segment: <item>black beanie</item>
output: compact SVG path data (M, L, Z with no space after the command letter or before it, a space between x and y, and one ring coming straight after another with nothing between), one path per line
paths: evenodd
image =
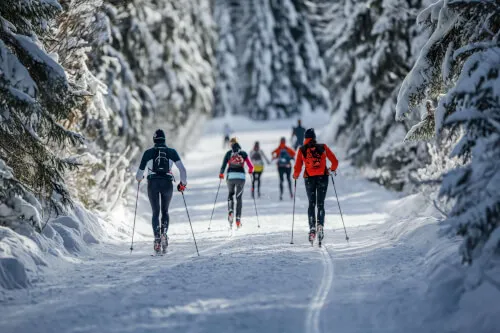
M165 134L163 130L159 129L157 130L156 130L153 137L153 141L156 143L160 142L164 142L165 140Z
M314 129L312 128L310 128L306 130L305 135L306 140L307 138L316 139L316 135Z

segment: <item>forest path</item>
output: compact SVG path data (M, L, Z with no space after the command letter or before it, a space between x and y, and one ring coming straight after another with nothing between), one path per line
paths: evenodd
M210 133L203 136L195 150L185 156L189 184L185 195L200 250L200 258L196 254L182 198L176 191L171 207L170 247L167 256L152 258L152 238L139 236L133 254L129 253L129 243L95 245L91 255L52 273L22 296L1 305L0 331L4 333L53 332L261 332L333 332L384 332L421 332L421 308L424 285L420 282L421 274L416 268L421 254L391 230L391 225L401 221L390 214L397 200L395 195L356 175L356 170L342 162L335 182L351 242L346 242L331 182L326 202L325 248L311 247L307 240L307 200L302 179L298 180L295 225L295 245L290 244L292 213L292 200L279 201L278 176L274 166L267 166L263 176L262 197L257 200L261 229L257 226L248 177L244 195L243 228L230 234L227 229L226 210L227 190L223 182L211 230L207 230L218 184L218 173L224 152L221 135ZM289 126L279 129L249 129L236 133L244 150L250 150L255 140L259 140L264 151L269 154L282 136L290 137ZM150 209L143 183L140 194L138 228L145 234L150 233Z

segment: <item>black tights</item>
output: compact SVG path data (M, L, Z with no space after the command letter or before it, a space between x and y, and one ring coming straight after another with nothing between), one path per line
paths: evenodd
M285 175L288 183L288 185L290 194L294 193L292 192L291 173L291 167L278 167L278 169L280 180L280 196L284 195L283 194L283 184L285 177Z
M311 229L316 227L316 220L319 225L324 226L325 214L324 201L325 201L328 185L328 175L324 176L314 176L305 178L305 183L306 191L309 201L308 216L310 230ZM317 219L315 209L317 204Z
M262 173L263 172L253 172L252 177L252 192L254 192L256 186L255 186L257 183L257 189L260 196L261 179Z

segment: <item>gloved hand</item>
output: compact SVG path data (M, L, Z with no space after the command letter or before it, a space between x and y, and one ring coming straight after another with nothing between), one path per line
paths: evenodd
M299 175L295 175L294 173L293 178L295 180L297 180L299 177Z
M219 174L219 179L224 179L224 174L222 173Z
M330 174L333 173L336 177L337 175L336 170L334 170L330 169Z
M185 188L186 190L186 185L182 184L182 182L180 182L177 186L177 190L180 192L184 192Z

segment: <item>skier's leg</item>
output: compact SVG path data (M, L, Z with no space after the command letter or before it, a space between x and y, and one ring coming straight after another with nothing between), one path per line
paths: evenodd
M262 172L258 172L260 173L257 173L257 180L258 194L260 198L260 194L261 182Z
M291 176L291 166L290 168L286 168L286 175L288 183L289 188L289 192L292 197L293 195L292 187Z
M325 213L324 202L326 197L328 186L329 181L329 177L327 176L319 176L317 180L317 201L318 211L317 220L319 225L324 226L325 217Z
M255 185L257 178L257 174L255 171L252 175L252 193L253 193L255 189Z
M314 177L309 177L304 179L305 186L308 199L309 203L308 212L308 219L310 230L314 229L316 225L316 214L315 212L317 195L316 197L316 183Z
M157 180L153 179L148 181L148 197L151 205L152 211L152 226L154 234L155 239L159 239L160 235L159 220L160 208L159 193L157 190L157 183L156 185Z
M235 185L234 180L227 180L228 192L228 210L229 212L233 212L234 208L234 198L233 200L235 193Z
M236 217L237 221L240 220L242 211L242 201L244 188L245 180L237 180L235 187L236 191Z
M161 203L161 234L167 233L169 225L169 218L168 209L172 198L173 190L173 185L172 181L166 179L162 180Z
M282 167L278 167L279 176L280 180L280 199L282 198L283 192L283 185L285 169L287 168Z

